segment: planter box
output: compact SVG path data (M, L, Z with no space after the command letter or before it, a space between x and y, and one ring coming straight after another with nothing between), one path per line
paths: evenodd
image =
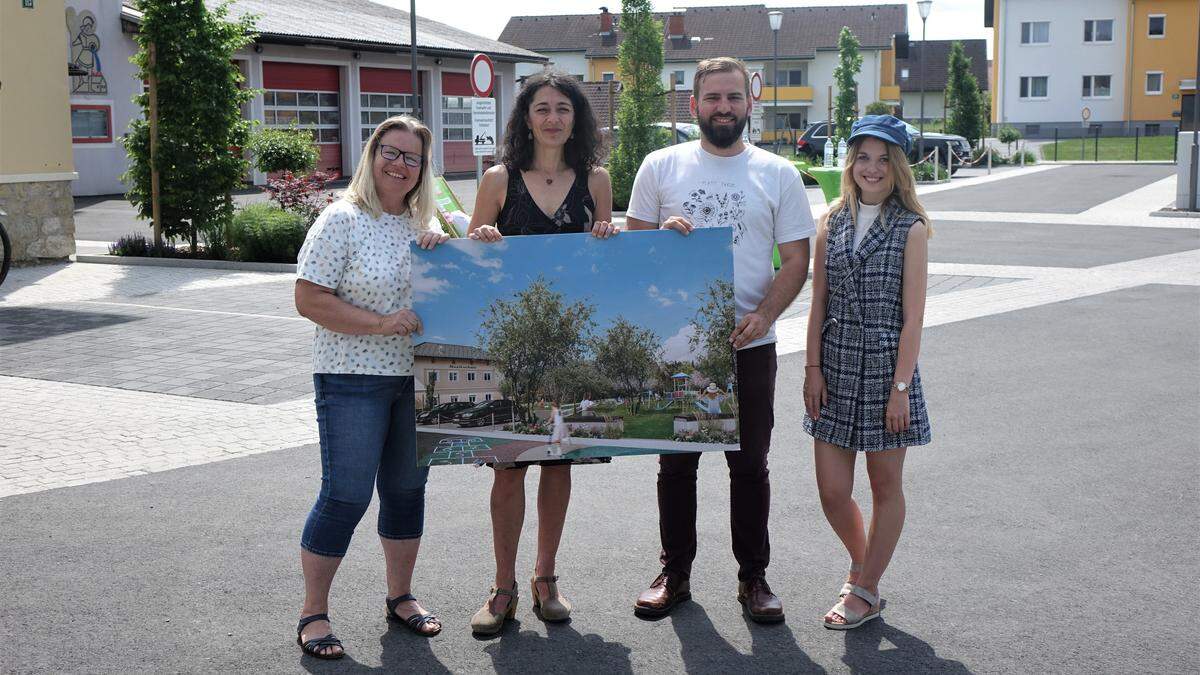
M737 419L735 415L724 414L720 415L708 416L698 420L695 415L678 415L673 418L674 434L687 433L697 433L702 426L718 429L722 431L732 433L737 430Z
M624 423L622 417L611 417L607 418L597 415L588 414L566 417L563 421L569 431L573 432L577 429L582 429L594 434L603 434L615 429L620 433L624 434Z

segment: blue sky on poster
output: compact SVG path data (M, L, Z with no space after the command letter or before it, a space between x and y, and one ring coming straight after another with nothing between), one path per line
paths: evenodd
M478 346L476 335L483 311L492 297L511 298L541 275L569 302L584 300L595 306L596 333L604 332L618 314L640 327L652 330L662 339L665 360L691 360L687 340L699 295L713 279L733 279L733 267L729 228L705 228L685 237L670 231L627 232L603 241L585 234L510 237L497 244L484 244L467 240L452 240L429 252L413 249L414 308L424 323L425 333L414 340Z
M428 0L416 0L417 14L492 39L497 38L511 16L597 13L603 4L618 13L621 6L620 0L557 0L553 3L542 0L508 0L504 2L470 2L470 11L464 11L463 2L432 2ZM933 40L956 39L986 39L990 51L992 32L983 26L983 3L979 0L934 0L927 24L927 38ZM834 6L876 4L905 4L908 8L908 28L913 40L920 40L921 20L914 0L897 1L891 0L820 0L773 2L766 0L653 0L654 11L666 11L693 6L765 5L769 7ZM410 0L375 0L408 11Z

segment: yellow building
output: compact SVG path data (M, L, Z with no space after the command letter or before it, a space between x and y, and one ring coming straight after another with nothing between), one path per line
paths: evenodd
M1126 108L1129 120L1138 123L1177 119L1187 129L1192 117L1184 115L1185 110L1190 113L1196 94L1196 68L1198 29L1200 25L1200 3L1195 0L1130 0L1130 16L1128 36L1131 67L1128 72Z
M74 252L74 228L71 183L77 176L73 168L69 111L67 54L60 38L66 35L64 0L38 0L31 2L12 0L0 3L0 208L8 213L3 222L13 242L13 258L18 261L66 257Z

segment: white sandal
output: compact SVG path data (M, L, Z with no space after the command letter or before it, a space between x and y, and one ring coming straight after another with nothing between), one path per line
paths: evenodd
M838 603L832 608L831 612L843 618L846 623L835 623L823 618L823 624L827 629L836 630L847 630L859 627L865 623L880 616L881 612L880 599L861 586L850 584L850 593L869 603L870 609L864 614L860 614L846 606L844 600Z

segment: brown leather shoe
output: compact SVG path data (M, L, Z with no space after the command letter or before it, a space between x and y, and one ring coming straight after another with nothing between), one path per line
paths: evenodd
M668 615L675 605L691 599L690 586L689 581L676 573L663 572L654 581L649 588L640 594L635 604L634 612L636 616L650 618L658 618Z
M773 623L783 621L784 617L782 601L772 592L764 577L756 577L748 581L738 583L738 600L745 608L751 619L758 623Z

